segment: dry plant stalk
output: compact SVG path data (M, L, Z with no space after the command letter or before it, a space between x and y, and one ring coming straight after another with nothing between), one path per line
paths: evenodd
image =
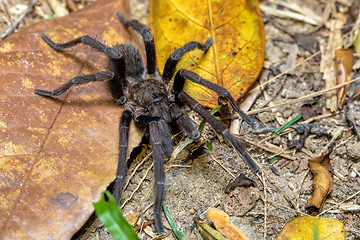
M322 55L324 56L321 62L320 70L323 74L323 78L325 81L325 89L331 88L337 85L336 73L335 64L335 50L340 49L342 45L341 27L343 26L343 21L336 19L330 20L330 29L329 40L326 49L325 53ZM332 112L336 111L338 107L337 102L337 91L335 90L326 94L326 107Z

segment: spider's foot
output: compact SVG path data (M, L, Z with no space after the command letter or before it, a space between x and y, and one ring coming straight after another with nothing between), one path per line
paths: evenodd
M255 118L250 118L250 124L252 131L253 134L264 134L269 132L275 129L277 129L271 124L263 124L262 122Z
M49 91L41 89L35 89L34 93L39 95L55 99L55 96L52 91Z
M124 25L126 25L128 21L121 12L117 12L117 16L120 22Z

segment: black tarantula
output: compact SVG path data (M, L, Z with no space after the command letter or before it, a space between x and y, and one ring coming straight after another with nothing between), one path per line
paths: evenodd
M159 234L164 234L161 212L161 208L164 195L164 183L165 179L164 164L166 158L170 157L173 151L169 123L173 121L191 138L195 139L199 138L200 134L193 122L181 111L180 107L185 104L204 118L215 130L219 134L229 141L253 172L258 172L258 166L241 144L228 130L224 125L209 113L195 100L182 90L186 79L205 86L228 100L233 109L240 114L247 123L251 124L252 120L244 113L240 109L233 98L225 88L202 78L196 73L183 69L179 70L176 74L173 86L169 85L170 81L174 74L176 66L180 59L188 52L198 48L206 52L212 44L212 37L203 44L193 41L188 43L172 52L167 60L162 76L158 71L156 61L156 55L153 37L149 30L142 25L136 20L127 20L121 13L117 13L119 20L126 28L131 27L141 35L144 41L147 61L146 70L138 49L132 45L118 44L112 47L108 47L95 39L88 36L83 36L69 42L60 44L54 42L46 35L42 35L43 40L54 49L58 51L83 43L105 54L109 59L109 70L75 77L54 91L36 89L34 93L47 97L53 98L67 91L71 86L98 81L109 81L111 92L117 104L125 106L120 120L119 135L119 148L118 165L114 189L114 197L119 204L127 168L126 157L128 146L129 130L131 119L137 124L148 129L150 137L150 144L153 150L155 193L154 216L156 229Z

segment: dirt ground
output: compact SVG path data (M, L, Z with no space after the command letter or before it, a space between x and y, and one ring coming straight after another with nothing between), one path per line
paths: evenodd
M360 100L355 100L340 110L332 112L324 106L322 115L327 116L311 122L330 132L332 136L310 134L305 141L304 147L297 151L290 149L297 161L281 158L270 164L279 170L279 175L272 171L268 160L274 158L274 153L245 142L252 141L273 149L276 153L288 151L287 141L299 138L294 131L286 134L273 137L269 134L253 135L244 122L241 126L239 136L248 152L260 164L265 181L261 180L250 171L232 148L216 135L210 127L206 127L202 138L212 142L214 150L210 151L201 145L195 152L196 143L187 148L178 155L176 159L167 165L165 202L181 232L192 226L194 216L208 222L206 212L211 207L219 208L230 215L230 221L238 227L250 239L275 239L287 221L305 213L305 204L312 194L313 175L308 169L308 160L326 151L329 143L333 142L334 150L330 157L333 170L333 187L325 202L323 209L333 208L321 216L337 219L344 223L347 239L360 239L360 195L346 199L360 190L360 143L345 117L344 109L348 110L348 115L354 119L355 127L360 128ZM281 18L270 13L265 10L263 14L266 37L266 51L265 62L259 82L264 82L307 58L319 50L316 46L320 42L320 49L326 48L330 30L326 27L319 28L299 20ZM325 85L320 68L321 57L318 55L287 73L285 82L280 78L268 84L258 95L251 110L262 104L275 94L277 95L266 105L282 103L325 89ZM148 170L151 164L151 158L138 168L123 195L126 200L142 180L140 187L123 209L124 214L135 212L140 213L142 221L147 222L153 218L152 169ZM300 108L304 101L259 113L256 116L263 122L277 126L292 119L300 113ZM351 1L295 0L291 2L304 8L312 10L315 16L323 17L326 7L335 8L339 11ZM97 218L93 215L84 227L73 239L113 239ZM223 190L239 173L244 173L256 181L258 187L244 188L236 188L228 195ZM132 0L132 15L146 25L148 22L148 3L144 1ZM14 16L29 3L20 1L6 1ZM153 226L148 226L138 234L141 239L150 239L156 235ZM44 6L44 15L27 16L25 22L21 22L20 28L43 18L47 12ZM296 37L297 33L308 34L317 38L304 41ZM350 85L347 95L351 96L356 88L360 88L360 82ZM203 239L195 228L189 239ZM136 158L127 173L131 174L140 162ZM314 98L316 102L325 104L326 100L325 94ZM272 0L261 1L261 5L274 6ZM0 32L8 28L6 21L2 19ZM344 206L354 206L354 211L344 211ZM193 114L193 117L198 123L202 120ZM178 143L182 138L176 137L173 142ZM353 79L360 76L355 70ZM170 229L168 223L164 221L166 229ZM172 234L166 239L176 239ZM264 192L264 181L268 190ZM285 8L278 3L278 9ZM145 150L143 155L146 156L149 150ZM338 137L332 138L337 131Z

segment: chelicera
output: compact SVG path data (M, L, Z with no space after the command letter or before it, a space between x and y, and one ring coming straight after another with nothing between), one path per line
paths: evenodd
M164 162L171 156L173 149L169 123L174 122L191 138L195 139L199 138L200 133L190 118L182 112L181 107L185 104L204 118L215 130L219 134L229 141L253 172L258 172L258 167L255 162L240 143L219 120L214 117L195 100L182 90L186 79L204 86L215 92L220 96L226 98L234 110L239 113L245 121L251 124L252 120L244 113L240 109L233 98L225 88L202 78L194 72L182 69L175 73L176 66L180 59L188 52L198 48L206 52L212 44L212 37L203 44L193 41L188 43L172 52L167 60L162 76L158 71L156 61L156 55L153 37L149 30L136 20L128 20L120 13L116 13L120 21L126 28L131 27L141 35L144 41L147 61L146 68L138 49L131 45L119 44L109 47L90 36L83 36L65 43L55 43L47 36L43 34L42 38L49 46L58 51L83 43L104 54L109 58L108 71L104 71L75 77L54 91L36 89L35 93L42 96L53 98L64 93L72 86L99 81L108 81L113 96L117 104L122 105L124 109L120 122L119 133L119 146L118 165L114 187L114 197L119 204L127 168L127 161L126 156L128 147L129 129L131 121L147 129L150 137L150 144L153 150L155 193L154 216L156 229L159 234L165 234L161 213L161 205L164 198L164 183L165 179ZM175 74L174 85L169 85L170 81Z

